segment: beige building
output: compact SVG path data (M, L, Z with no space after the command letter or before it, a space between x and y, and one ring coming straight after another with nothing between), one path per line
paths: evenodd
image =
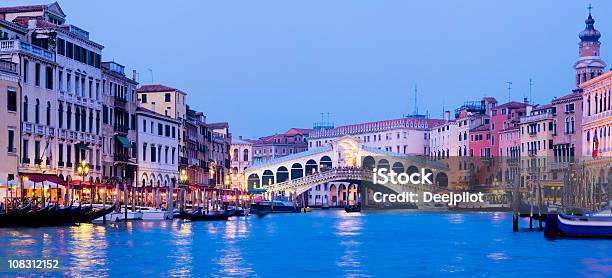
M241 190L246 191L248 190L246 183L245 170L252 165L253 159L253 144L250 142L242 139L242 137L237 138L239 139L232 138L231 151L230 149L231 171L231 179L232 185L236 187Z
M554 123L555 117L553 111L554 107L549 104L547 105L535 106L530 112L528 108L528 116L521 117L519 126L520 130L521 154L522 157L521 162L522 175L521 180L521 185L525 185L530 180L550 180L552 178L551 168L553 160L553 147Z
M19 88L19 77L17 71L17 64L4 60L0 60L0 108L2 121L0 121L0 188L7 185L7 181L12 180L18 180L18 171L20 142L19 138L20 130L20 105L21 94ZM3 198L6 191L0 189L0 202L4 202Z

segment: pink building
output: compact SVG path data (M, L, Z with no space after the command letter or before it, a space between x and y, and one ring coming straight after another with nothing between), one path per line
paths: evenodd
M553 99L552 104L554 108L553 135L553 150L555 167L560 168L567 168L567 163L574 161L575 156L582 153L581 135L582 115L582 93L577 91L559 98Z
M516 127L520 121L520 117L526 116L527 102L526 98L523 103L514 101L509 102L492 108L491 111L490 127L491 137L491 155L495 157L502 156L504 151L500 146L500 133L504 130L510 129Z

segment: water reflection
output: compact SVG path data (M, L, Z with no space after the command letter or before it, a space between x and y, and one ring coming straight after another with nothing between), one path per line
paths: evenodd
M361 243L359 237L363 228L363 218L361 213L349 214L343 212L336 215L339 217L335 227L336 231L335 233L340 239L340 244L343 252L336 264L339 267L344 270L347 277L367 277L362 268L362 256L360 250Z
M168 259L172 262L173 266L169 274L172 276L192 276L193 269L194 265L193 260L193 243L192 245L193 237L193 233L192 229L193 223L182 221L174 221L172 227L170 244L172 247Z
M82 224L68 229L68 240L65 242L68 259L69 258L67 262L63 262L65 269L70 276L77 276L83 272L95 272L103 275L107 275L108 268L106 251L107 253L108 244L105 238L105 226L95 226L91 224Z
M254 275L255 273L254 269L244 259L240 246L241 240L248 238L249 231L247 222L242 217L226 222L225 231L223 235L222 248L219 253L219 259L215 261L220 269L220 273L213 273L213 276L218 277L233 277L237 276L242 277Z

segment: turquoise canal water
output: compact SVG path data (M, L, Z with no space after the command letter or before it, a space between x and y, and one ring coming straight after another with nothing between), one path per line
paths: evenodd
M370 277L451 276L511 277L526 276L548 277L552 275L612 277L612 240L545 240L541 232L511 232L511 215L506 213L441 214L400 211L370 212L347 214L343 211L330 210L301 214L269 215L262 219L255 217L237 218L226 222L146 221L100 225L87 224L76 227L26 229L0 229L0 258L60 258L61 272L43 273L48 276L175 276L225 277L229 276L288 277Z

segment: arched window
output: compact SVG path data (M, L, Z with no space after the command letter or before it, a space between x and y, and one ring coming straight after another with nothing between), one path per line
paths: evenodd
M47 102L46 117L46 125L50 126L51 124L51 105L49 101Z
M58 126L59 128L63 128L63 105L60 101L58 108Z
M27 96L24 96L23 109L23 119L26 123L28 120L28 100Z
M67 129L71 129L72 121L71 123L72 117L71 105L68 105L67 108L67 113L66 111L67 116L67 120L66 123Z
M249 161L249 153L248 149L244 149L243 152L243 161Z
M239 151L238 149L234 149L233 152L233 161L238 161L239 157Z
M35 123L38 124L40 123L40 113L39 115L40 109L40 103L39 99L36 99L35 108Z

